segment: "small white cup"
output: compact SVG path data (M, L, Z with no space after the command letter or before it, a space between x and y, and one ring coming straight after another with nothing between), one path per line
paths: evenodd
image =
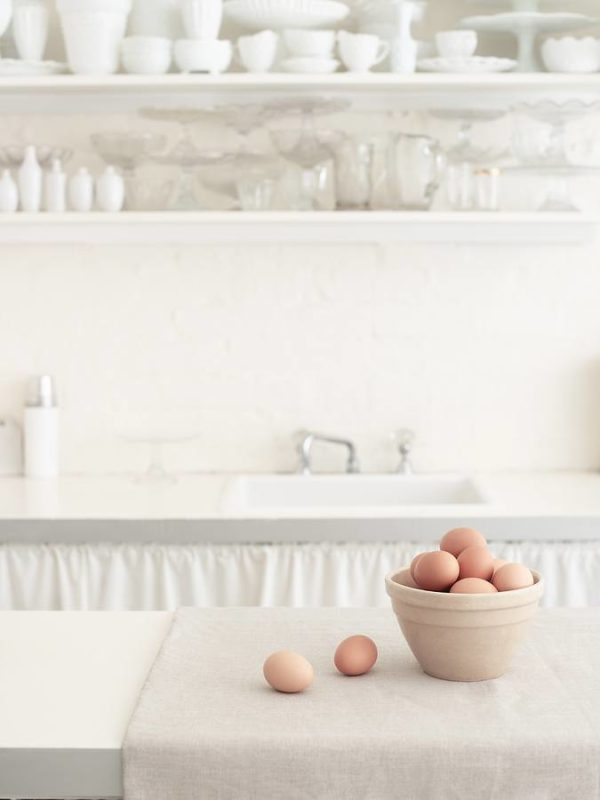
M435 37L437 49L440 56L446 58L467 58L473 56L476 50L478 42L478 36L476 31L472 30L454 30L448 31L438 32Z
M381 40L378 36L370 34L356 34L341 30L338 34L338 47L340 56L347 69L352 72L364 73L369 71L374 66L382 61L388 55L390 48L389 44Z
M250 73L264 73L269 71L273 66L277 53L279 38L275 32L266 30L253 35L243 36L238 39L236 49L236 54L243 67Z

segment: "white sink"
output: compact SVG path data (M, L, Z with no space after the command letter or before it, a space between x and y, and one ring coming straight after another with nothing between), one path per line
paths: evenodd
M466 475L445 474L439 475L322 475L315 476L287 475L240 476L230 480L223 497L223 509L235 512L267 510L280 510L349 509L358 508L387 509L408 506L457 505L486 503L486 499L474 481Z

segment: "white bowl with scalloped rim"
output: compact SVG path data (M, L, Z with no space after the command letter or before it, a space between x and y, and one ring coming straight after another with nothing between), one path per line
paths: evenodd
M558 38L548 38L543 44L541 50L543 61L547 71L555 73L584 74L594 73L600 71L600 41L592 36L578 38L569 36Z

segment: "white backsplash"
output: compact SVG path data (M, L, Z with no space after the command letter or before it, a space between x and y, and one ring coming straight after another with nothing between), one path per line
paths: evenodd
M119 435L135 425L138 414L162 430L188 430L199 438L165 449L166 464L174 470L280 470L294 467L290 433L302 425L355 437L364 469L389 470L395 459L388 432L405 425L418 431L415 461L419 469L526 469L593 468L600 464L600 254L596 247L400 246L230 246L214 247L3 247L0 265L0 413L21 414L24 381L28 374L50 371L57 377L63 418L63 470L67 472L116 472L140 469L148 458L144 447L124 441Z

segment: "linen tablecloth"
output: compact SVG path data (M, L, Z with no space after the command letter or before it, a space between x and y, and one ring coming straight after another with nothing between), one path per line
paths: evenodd
M183 609L178 612L145 686L129 726L124 749L125 800L383 800L568 800L596 800L600 795L600 609L542 611L508 675L494 681L466 684L440 681L422 674L405 643L392 612L384 609L247 609ZM282 695L265 686L261 665L269 653L282 648L298 650L314 664L315 682L303 695ZM336 673L331 660L336 646L345 636L366 633L378 643L380 655L375 669L367 676L348 678Z

